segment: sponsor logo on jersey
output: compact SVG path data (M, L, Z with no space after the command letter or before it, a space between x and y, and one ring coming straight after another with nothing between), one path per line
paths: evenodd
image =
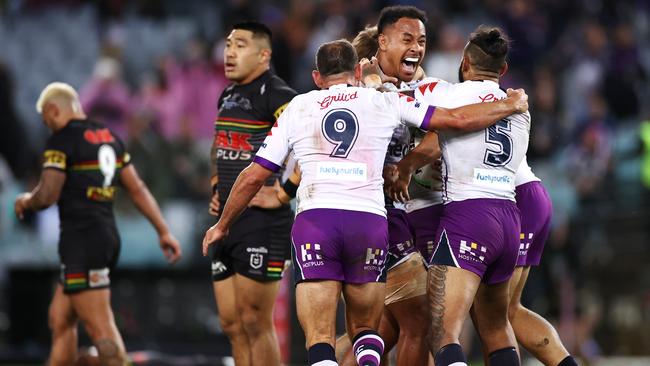
M225 272L227 269L227 268L223 262L216 260L211 262L212 275L218 275Z
M302 267L304 268L318 266L324 266L324 261L322 260L321 249L320 244L314 243L313 246L310 242L305 244L301 245L300 250L302 262Z
M104 202L108 202L113 200L115 191L115 187L111 186L105 188L103 187L94 187L90 186L92 187L87 187L86 193L86 197L91 200L96 201Z
M321 101L317 101L317 102L320 106L320 110L327 108L334 102L347 102L358 98L356 90L354 93L340 93L337 95L331 95L326 97Z
M403 157L410 151L412 147L412 143L400 143L400 139L396 138L397 137L392 137L388 147L387 153L389 157L394 157L398 158Z
M485 186L496 188L509 190L514 188L514 175L507 172L496 170L484 169L478 168L474 168L473 180L475 184Z
M465 260L483 263L485 259L485 255L487 251L486 247L473 242L468 245L466 240L460 240L460 246L459 253L458 257Z
M381 271L383 268L386 259L385 255L385 251L383 249L373 248L367 248L365 262L364 270L369 271Z
M400 243L396 244L395 247L396 248L398 252L403 253L414 246L411 240L407 240L407 241Z
M89 276L88 274L89 283L89 287L91 288L104 287L110 285L110 280L109 276L110 270L106 267L99 269L93 269L89 270Z
M519 248L519 255L522 256L526 256L529 249L532 241L533 239L534 233L528 233L528 235L525 234L527 233L521 233L520 236L520 240L521 240ZM527 236L528 241L524 242L526 239Z
M491 93L483 96L479 96L481 103L498 101L499 100L504 99L504 97L498 97Z
M367 181L367 164L363 163L318 162L316 168L317 170L316 175L318 179L328 179L346 181Z
M44 159L43 168L56 168L64 170L66 169L66 155L64 152L57 150L46 150L44 153Z
M244 133L232 131L219 130L216 135L215 140L216 146L223 149L242 151L252 151L253 147L248 140L252 135L248 133Z
M105 129L93 130L88 129L84 133L84 139L88 142L92 144L105 144L115 142L115 139L107 128L103 128Z
M239 108L245 110L252 110L252 104L249 99L244 97L237 93L232 94L227 96L222 100L222 104L220 109L230 109Z

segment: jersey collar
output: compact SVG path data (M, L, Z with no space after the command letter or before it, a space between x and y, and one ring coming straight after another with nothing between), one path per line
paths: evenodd
M343 83L339 84L336 84L329 87L328 89L341 89L346 88L351 86L351 85Z

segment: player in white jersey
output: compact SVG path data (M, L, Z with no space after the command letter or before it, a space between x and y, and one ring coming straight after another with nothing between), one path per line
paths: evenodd
M203 253L207 254L209 246L225 237L232 222L244 209L268 176L278 169L291 149L302 172L302 180L298 190L297 216L292 231L292 254L297 279L296 296L298 318L306 334L309 364L322 366L336 365L334 347L336 306L341 291L346 301L347 330L353 337L353 348L359 365L370 366L379 365L383 344L376 331L383 306L387 232L382 185L382 169L385 152L394 128L400 123L427 129L480 129L515 112L527 109L527 96L521 91L511 91L513 97L490 104L478 104L456 109L437 108L416 102L413 98L356 87L359 74L356 52L349 42L342 40L324 44L319 48L316 59L317 70L312 77L322 90L296 96L281 116L251 165L239 175L219 222L207 231L203 241Z
M387 275L384 308L378 331L385 343L385 356L381 363L388 365L388 352L396 346L396 365L425 365L430 357L426 340L430 324L427 308L426 285L426 269L414 238L414 231L408 219L405 205L390 199L387 194L386 201L389 246L386 267ZM360 58L372 59L376 55L375 68L384 75L383 89L407 89L424 76L419 65L424 56L426 45L426 14L413 6L391 6L383 9L379 16L377 26L369 27L361 31L352 42ZM413 146L412 133L420 131L400 124L393 132L384 163L384 178L386 183L393 179L395 167ZM343 335L337 341L337 356L341 365L349 366L355 363L348 335ZM433 228L432 237L436 233Z
M519 249L519 256L515 270L510 280L510 291L509 318L518 342L539 360L549 366L577 366L576 362L563 345L556 331L551 324L539 315L528 309L521 304L521 296L527 280L531 267L539 265L545 243L549 235L552 212L552 203L540 179L535 175L524 157L516 174L515 180L517 205L521 213L521 229Z
M430 260L428 295L433 323L432 327L431 350L437 366L466 365L467 361L459 343L459 336L470 309L474 303L474 320L491 364L503 366L519 365L516 343L508 319L508 282L516 265L519 243L520 215L515 203L515 174L527 150L530 126L530 117L527 113L510 116L481 131L473 133L439 132L440 146L443 154L444 210L438 231L437 247ZM499 78L507 69L508 41L499 29L480 26L472 35L465 48L460 68L460 83L455 85L441 80L432 80L417 90L418 100L453 107L480 102L490 102L507 96L499 87Z

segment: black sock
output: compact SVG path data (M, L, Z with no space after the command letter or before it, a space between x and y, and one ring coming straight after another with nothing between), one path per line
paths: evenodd
M489 364L497 366L519 366L520 362L519 357L514 347L509 347L500 349L490 353L489 358Z
M559 366L578 366L577 362L575 360L572 356L569 355L561 361L558 365Z
M336 361L335 352L334 348L330 345L326 343L318 343L311 346L308 351L308 362L310 366L323 361L331 361L333 365L336 365ZM325 362L322 364L326 364Z
M452 343L444 346L437 352L434 358L435 362L435 366L446 366L459 363L467 365L467 360L463 352L462 347L458 344Z

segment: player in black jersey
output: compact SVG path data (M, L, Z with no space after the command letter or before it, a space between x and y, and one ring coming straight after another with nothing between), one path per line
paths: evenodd
M170 232L157 204L131 163L122 141L103 125L86 119L75 90L69 85L57 82L49 85L44 89L37 103L37 111L42 114L43 121L53 133L47 142L42 172L39 183L33 191L21 194L15 201L15 213L21 220L26 210L37 211L58 202L60 221L59 255L61 262L61 276L49 309L49 323L52 333L52 347L48 365L71 365L77 363L77 321L81 320L98 351L99 361L101 365L126 365L127 361L124 344L115 323L110 305L110 275L119 257L120 241L113 213L113 198L116 184L122 183L137 207L154 226L159 236L160 246L170 263L177 261L181 255L179 243Z
M227 238L214 248L212 266L213 286L222 328L230 340L236 365L280 365L279 347L272 320L272 311L285 263L290 253L290 232L294 214L288 205L277 201L275 182L280 178L280 174L274 174L267 181L256 202L268 202L250 206L233 225ZM218 216L228 197L237 175L249 165L284 108L296 94L285 82L270 71L271 49L271 32L265 25L254 22L236 24L227 39L224 55L225 75L232 83L223 91L218 104L218 114L215 124L215 137L211 156L213 164L212 185L214 194L210 204L210 213Z

